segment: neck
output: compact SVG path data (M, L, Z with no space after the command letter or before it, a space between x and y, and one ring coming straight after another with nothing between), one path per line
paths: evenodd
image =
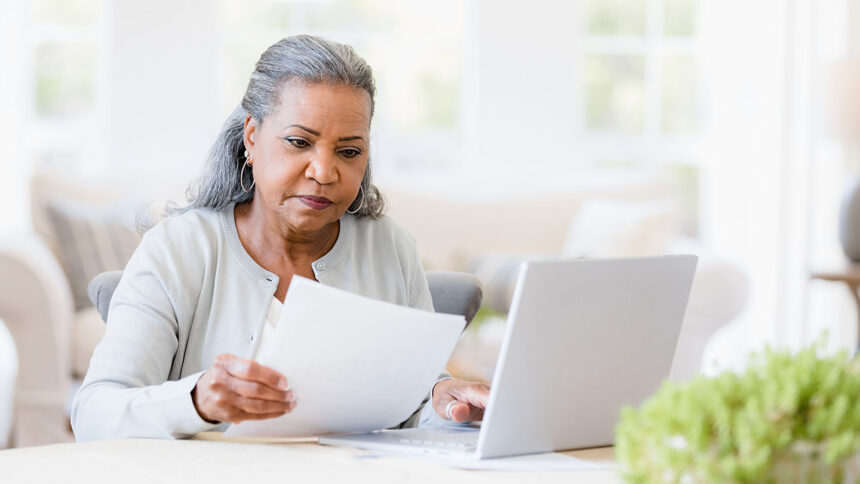
M331 250L337 240L339 232L339 221L327 224L316 230L304 231L286 225L275 215L266 210L256 196L251 202L235 206L235 213L240 237L247 249L265 261L295 265L299 263L317 260ZM242 223L237 222L241 219Z

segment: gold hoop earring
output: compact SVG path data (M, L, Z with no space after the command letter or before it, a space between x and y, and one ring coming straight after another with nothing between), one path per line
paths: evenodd
M250 166L249 160L246 159L246 160L242 167L240 174L240 185L243 191L243 192L248 193L253 189L255 184L255 180L252 180L252 183L250 187L246 189L244 185L244 173L246 166Z
M355 211L351 211L347 210L347 213L354 214L358 213L363 207L365 199L365 197L363 189L363 185L360 185L360 192L362 196L361 201L358 207Z

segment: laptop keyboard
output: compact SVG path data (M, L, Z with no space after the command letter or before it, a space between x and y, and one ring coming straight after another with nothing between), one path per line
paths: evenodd
M399 442L403 444L427 447L466 449L475 448L478 440L479 432L475 431L451 431L451 429L440 429L438 430L425 428L420 431L420 435L417 431L415 436L401 436Z

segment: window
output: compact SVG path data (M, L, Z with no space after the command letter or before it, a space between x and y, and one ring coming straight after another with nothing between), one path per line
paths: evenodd
M584 7L581 57L583 66L581 84L583 99L582 125L585 130L586 149L594 166L601 169L659 167L669 171L678 183L685 211L685 232L697 234L699 159L696 140L700 127L698 65L696 0L585 0Z
M30 10L24 14L29 17L30 68L27 72L30 89L27 103L30 120L25 142L25 151L38 167L66 170L86 169L87 160L93 160L93 133L99 132L98 109L99 35L102 9L101 0L35 0L27 4Z

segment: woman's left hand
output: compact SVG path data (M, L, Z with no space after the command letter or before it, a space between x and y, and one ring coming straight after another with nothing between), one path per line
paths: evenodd
M486 384L455 379L447 379L437 383L434 387L432 403L435 411L440 417L460 423L470 421L481 421L488 401L490 387ZM446 409L451 413L446 415Z

